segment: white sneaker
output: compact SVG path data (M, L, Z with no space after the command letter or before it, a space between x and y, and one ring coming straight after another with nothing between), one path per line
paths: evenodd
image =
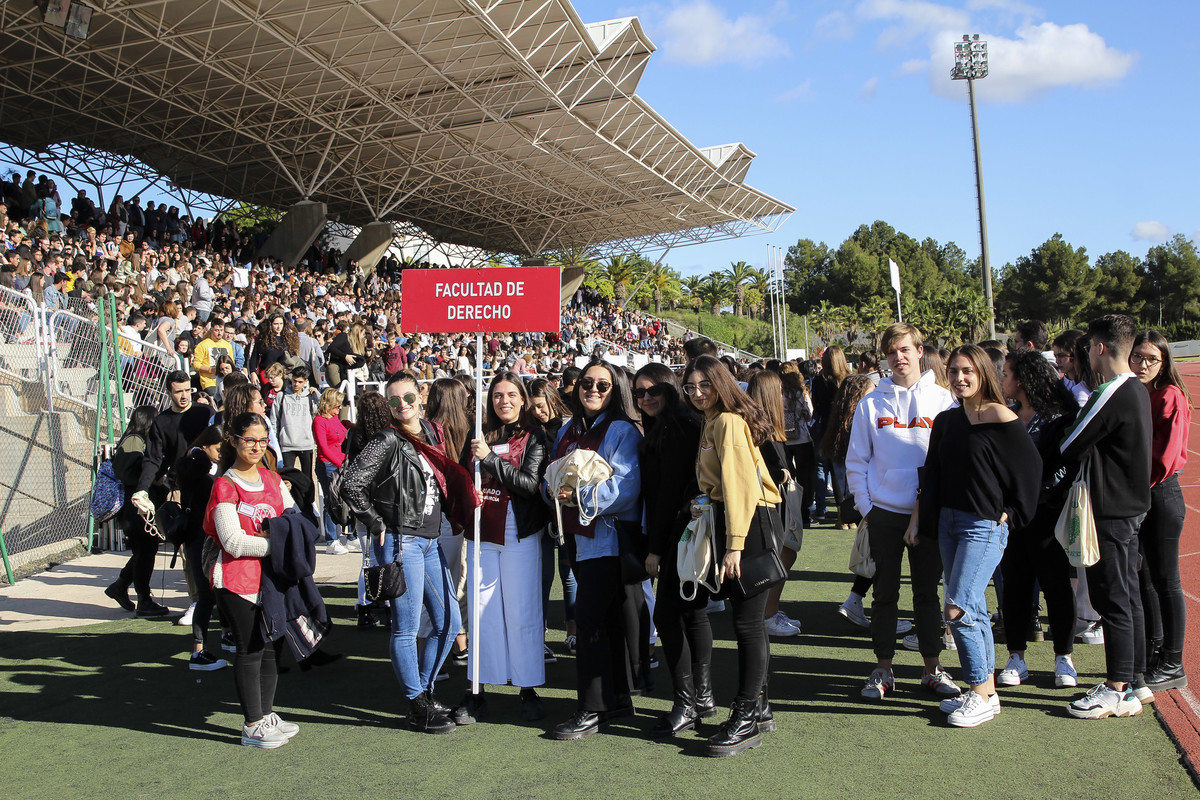
M355 553L361 553L362 551L361 545L357 536L352 537L346 536L340 536L339 540L346 548L348 552Z
M878 700L883 699L886 693L894 690L895 684L894 676L885 669L880 668L872 672L861 692L862 698Z
M176 620L175 624L181 626L189 626L192 624L196 603L192 602L183 614Z
M943 646L945 650L952 651L957 651L957 644L951 633L948 631L943 634Z
M898 620L896 626L896 636L902 636L907 634L912 630L913 626L912 622L905 620Z
M326 554L331 555L343 555L351 551L339 540L330 541L326 548Z
M1054 671L1056 687L1076 687L1078 677L1071 655L1061 655L1056 657Z
M1003 686L1017 686L1023 681L1028 679L1028 670L1024 658L1020 655L1015 653L1011 653L1003 670L1001 670L996 679L997 684Z
M252 726L242 726L241 745L266 749L274 749L282 746L288 742L288 737L276 727L268 722L267 717Z
M904 636L902 640L902 645L905 649L916 652L919 652L919 643L917 634L913 633Z
M800 631L799 626L794 626L781 610L774 615L764 620L764 628L768 636L781 637L787 637L799 635Z
M1094 645L1103 645L1105 641L1103 628L1101 622L1097 621L1089 621L1079 620L1082 624L1077 627L1076 636L1083 644Z
M1129 684L1129 688L1133 695L1143 704L1154 704L1154 695L1152 690L1147 686L1141 678L1135 677L1135 680Z
M1142 704L1127 686L1123 692L1110 687L1105 683L1100 683L1081 697L1069 704L1068 711L1074 717L1084 719L1099 719L1112 716L1121 717L1133 716L1142 713Z
M995 711L991 704L990 699L986 699L972 690L965 694L965 699L958 708L949 713L947 721L951 726L963 728L975 727L993 719L995 715Z
M295 736L299 731L299 727L297 724L285 721L280 718L277 713L274 712L264 717L264 722L268 722L277 730L289 739Z
M960 695L961 691L954 682L947 671L939 666L936 671L923 674L920 684L941 697L952 697Z
M869 620L865 612L861 599L852 597L848 599L839 606L838 613L855 625L861 628L869 628Z
M964 702L968 699L968 695L973 694L973 691L967 691L958 696L945 699L940 702L939 706L939 710L943 713L949 714L960 708ZM994 716L998 716L1001 712L1001 708L998 693L994 693L988 699L988 703L992 708Z

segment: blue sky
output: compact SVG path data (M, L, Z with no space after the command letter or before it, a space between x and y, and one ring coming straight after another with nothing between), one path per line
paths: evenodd
M989 42L990 76L977 82L991 259L996 268L1025 254L1056 232L1094 256L1121 248L1141 257L1152 244L1178 232L1200 241L1200 205L1195 198L1200 152L1197 145L1200 3L1182 2L967 0L932 2L913 0L671 0L632 4L618 0L576 0L574 6L585 22L637 15L657 48L637 92L698 147L740 141L758 154L746 182L796 207L796 213L774 234L673 250L665 261L687 275L726 267L733 259L764 265L768 243L785 249L802 237L837 245L859 225L881 219L912 236L955 242L974 258L980 253L966 84L949 80L954 41L976 32Z

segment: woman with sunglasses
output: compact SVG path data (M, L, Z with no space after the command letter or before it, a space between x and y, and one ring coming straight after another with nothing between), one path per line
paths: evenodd
M342 496L358 520L364 524L373 541L377 563L401 562L408 590L391 602L391 633L390 652L393 670L411 705L405 724L412 730L438 734L453 732L455 725L447 716L451 710L432 696L434 681L449 653L462 620L450 571L437 542L444 513L457 534L471 522L476 499L469 475L445 452L444 435L435 424L422 419L417 380L409 371L393 374L385 388L386 400L376 395L365 395L360 402L359 435L365 447L343 467ZM422 607L427 611L432 629L420 654L416 645Z
M545 436L532 417L524 382L513 371L496 374L489 386L482 438L470 440L470 453L481 465L483 506L481 516L479 621L477 646L468 652L468 676L474 676L474 658L479 657L480 694L468 694L453 716L457 725L470 724L488 714L483 684L519 686L523 718L532 722L543 718L542 703L534 688L545 682L540 538L549 521L548 510L537 494L546 461ZM467 587L474 586L475 542L467 539ZM474 592L467 588L468 606L474 604Z
M263 636L264 623L261 602L262 559L270 554L270 543L261 523L294 508L294 501L279 476L261 464L270 443L266 421L260 414L244 413L229 421L221 447L219 468L223 472L214 483L204 521L204 531L220 545L220 552L208 575L219 607L231 626L237 646L237 657L234 666L235 686L244 717L241 744L270 750L282 746L299 731L298 725L282 721L273 709L278 663L284 639L267 642Z
M576 612L577 642L577 712L552 730L552 737L561 740L578 739L597 732L602 724L615 717L632 716L635 710L631 701L622 606L625 599L618 549L617 524L639 524L641 475L637 459L641 435L631 420L636 413L625 373L600 359L587 364L569 399L574 416L559 432L551 460L556 460L577 449L593 450L612 467L612 476L598 485L582 487L576 495L564 488L558 499L597 513L590 525L581 524L577 514L570 507L563 512L563 534L574 553L574 570L577 583ZM547 485L543 483L544 500L553 505Z
M713 636L707 612L708 592L700 585L692 602L681 599L677 563L677 543L689 520L688 502L699 494L695 471L684 467L695 463L700 441L700 421L682 401L675 374L663 364L651 362L642 367L635 376L634 397L641 411L645 435L639 450L646 525L649 540L646 571L658 581L654 617L675 691L671 710L659 718L651 734L658 739L670 738L695 727L700 719L716 716L711 679Z
M1143 558L1140 573L1146 635L1148 639L1146 686L1152 691L1185 688L1187 681L1182 662L1186 616L1186 603L1181 584L1179 566L1179 547L1186 509L1177 477L1186 464L1191 417L1190 396L1172 360L1169 343L1158 331L1148 330L1137 334L1130 359L1131 370L1149 391L1152 421L1151 506L1140 528L1139 543Z
M782 499L759 450L761 445L770 440L775 430L762 410L737 386L728 370L713 356L700 356L684 371L683 390L693 408L704 416L695 471L701 496L691 504L692 517L699 516L701 502L712 502L718 558L718 579L723 582L740 576L743 558L750 559L776 545L776 532L781 530L777 506ZM730 717L708 741L705 754L713 757L730 756L761 745L759 721L760 702L767 677L769 646L763 622L768 593L762 591L748 598L723 586L731 605L739 662L739 682Z

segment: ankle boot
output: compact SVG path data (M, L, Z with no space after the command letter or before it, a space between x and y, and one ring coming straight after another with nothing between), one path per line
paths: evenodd
M1187 678L1182 663L1182 651L1167 651L1163 650L1154 669L1145 674L1145 685L1154 692L1187 687Z
M711 663L709 659L699 662L692 662L692 676L695 695L695 702L694 707L699 718L707 719L716 716L717 712L712 688L711 673Z
M690 680L683 681L676 689L674 695L674 703L672 709L658 719L652 731L653 739L665 739L673 737L687 730L695 728L699 717L695 707L695 693Z
M736 755L748 749L759 747L762 743L762 736L759 730L756 716L757 700L734 700L729 720L722 725L716 734L708 739L704 755L711 757L723 757Z
M411 730L434 734L446 734L452 732L457 726L449 719L435 710L432 701L427 691L410 700L410 711L404 721L405 725Z
M759 731L764 732L774 732L776 729L776 724L773 717L773 713L769 704L767 685L764 683L756 704L756 719Z
M1162 656L1162 650L1163 638L1150 638L1147 640L1146 661L1146 675L1148 676L1154 672Z

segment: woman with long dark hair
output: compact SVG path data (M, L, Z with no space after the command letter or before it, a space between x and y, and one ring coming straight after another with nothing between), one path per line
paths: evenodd
M683 376L683 389L693 408L704 416L696 468L698 486L702 495L692 506L692 516L700 515L702 502L712 502L720 580L724 582L740 576L743 558L749 560L777 545L775 533L781 529L777 506L782 498L758 448L775 434L772 424L762 410L737 386L726 368L712 356L701 356L689 365ZM769 645L762 621L768 595L765 591L746 597L729 587L722 587L729 595L738 650L739 682L729 718L707 742L707 756L730 756L761 745L760 717L768 671Z
M558 546L558 536L553 527L554 519L542 537L542 592L544 614L548 609L550 592L553 584L556 563L562 587L563 606L566 634L564 643L568 652L574 656L577 642L574 614L577 586L572 568L569 548ZM529 383L528 390L532 415L542 427L548 444L555 442L559 431L565 422L570 419L570 413L563 401L559 391L547 378L536 378ZM557 660L547 643L545 650L547 664Z
M220 459L221 474L214 483L203 523L206 532L221 548L208 576L219 606L231 625L238 646L234 670L235 684L244 719L241 741L244 746L272 749L282 746L300 730L297 725L281 720L273 710L278 662L284 642L283 638L268 642L264 637L263 609L261 603L262 559L270 554L270 541L262 525L263 520L279 516L295 506L287 487L277 474L260 463L269 446L268 422L259 414L245 413L233 418L225 427Z
M417 379L409 372L394 373L385 388L386 398L366 394L360 404L359 433L366 443L361 452L343 467L342 495L356 517L368 528L378 563L401 562L408 590L391 604L391 660L395 675L412 707L404 723L413 730L431 733L449 733L456 726L447 716L450 710L432 697L434 680L450 652L453 639L462 622L447 564L437 543L444 513L457 534L466 528L477 501L468 473L445 451L445 439L440 427L422 418ZM428 614L432 630L419 654L416 639L423 607Z
M1139 543L1143 557L1140 573L1149 666L1144 681L1151 691L1185 688L1188 681L1181 661L1185 640L1186 602L1181 585L1179 566L1179 545L1186 512L1178 477L1187 461L1191 414L1190 396L1173 362L1169 343L1159 331L1148 330L1137 334L1130 359L1132 371L1150 392L1152 419L1151 506L1140 528Z
M583 525L575 511L569 508L563 513L563 535L575 552L577 651L577 712L554 728L551 735L558 740L578 739L596 733L604 722L618 716L630 716L634 713L627 667L623 610L625 593L619 557L617 525L639 524L641 477L637 455L641 435L632 421L637 414L625 372L597 358L587 364L570 397L572 420L560 430L552 452L552 462L578 449L594 451L612 467L612 477L596 485L580 487L577 493L564 487L557 499L596 514L590 524ZM544 500L554 502L543 482Z
M910 529L904 536L906 545L916 547L918 536L937 536L944 570L944 614L954 638L970 690L939 705L953 727L974 727L991 720L999 707L994 675L995 651L985 593L987 584L999 564L1009 537L1009 527L1025 527L1035 511L1041 474L1041 458L1018 416L1006 407L994 366L986 352L976 345L963 345L951 351L948 372L951 389L960 405L942 412L934 419L920 490L921 531Z
M1025 657L1027 638L1036 615L1035 585L1039 585L1046 601L1053 641L1055 686L1076 687L1078 678L1072 659L1075 629L1075 599L1070 580L1073 571L1065 552L1055 537L1055 528L1077 465L1063 463L1059 448L1066 427L1075 420L1079 408L1070 391L1040 351L1024 350L1006 356L1002 389L1005 397L1015 402L1013 409L1042 456L1040 487L1035 513L1027 525L1012 528L1000 565L1005 589L1001 605L1009 657L995 681L1002 686L1016 686L1029 677Z
M116 516L131 554L115 582L106 588L105 594L127 611L135 612L138 617L161 617L170 613L169 608L155 601L151 593L151 578L160 540L138 511L131 499L142 471L142 463L145 456L150 429L158 413L157 409L149 405L136 407L111 457L114 474L126 486L126 501ZM134 588L138 599L135 605L128 595L130 585Z
M658 719L653 730L654 738L669 738L695 727L700 719L717 715L712 690L711 665L713 638L707 611L708 592L700 585L692 602L681 599L676 547L688 520L688 503L699 494L695 471L684 466L695 463L700 441L700 420L682 400L676 375L662 363L649 362L635 374L634 397L641 411L645 434L639 452L648 541L647 573L658 581L654 617L673 685L673 708Z
M492 379L487 392L482 437L470 441L471 456L478 461L482 475L482 500L479 563L479 630L471 633L477 640L468 657L468 676L475 676L474 658L479 657L480 694L468 694L453 716L457 724L469 724L487 715L484 684L519 686L523 717L531 722L543 718L542 702L534 688L545 683L543 616L541 592L541 537L549 521L548 510L538 495L547 452L544 434L532 417L523 380L513 372L501 372ZM467 585L474 586L475 542L467 540ZM468 592L469 608L474 604L474 592Z
M813 405L812 420L812 438L819 441L828 425L832 399L842 383L852 372L842 349L839 345L828 345L822 355L820 372L812 380L811 400ZM809 507L813 506L812 516L804 519L804 527L809 527L813 520L825 517L827 505L827 484L830 470L829 462L818 455L814 459L806 480L803 498L805 513L809 514Z

